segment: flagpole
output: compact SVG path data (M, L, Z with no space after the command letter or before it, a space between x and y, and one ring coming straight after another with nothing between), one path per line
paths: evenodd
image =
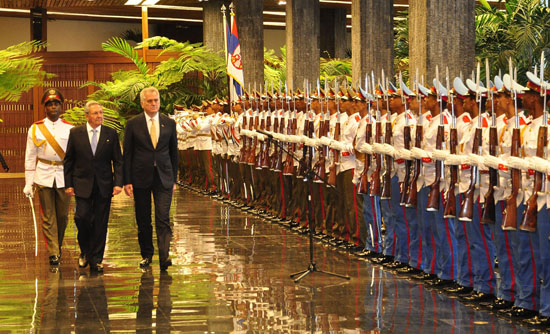
M224 45L226 64L226 70L227 82L228 94L229 104L231 107L231 99L232 101L231 92L231 78L229 75L228 67L229 65L229 56L228 51L227 36L228 32L227 30L228 28L226 14L226 8L224 4L223 3L221 9L223 16L224 38Z

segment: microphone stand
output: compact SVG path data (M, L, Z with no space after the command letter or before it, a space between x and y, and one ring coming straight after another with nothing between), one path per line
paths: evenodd
M308 223L309 233L309 259L310 261L307 269L296 272L291 274L290 277L296 283L298 283L309 274L316 272L348 280L350 280L349 276L321 270L317 268L314 257L314 228L313 211L311 199L311 190L313 186L313 180L315 176L324 184L334 188L334 186L328 184L327 180L316 173L313 167L306 166L305 171L305 177L303 178L303 182L307 182L307 193L308 217L309 225ZM292 157L294 161L301 162L294 154L288 151L280 141L274 140L273 141L279 148L281 150ZM273 139L273 135L261 130L255 130L259 133Z

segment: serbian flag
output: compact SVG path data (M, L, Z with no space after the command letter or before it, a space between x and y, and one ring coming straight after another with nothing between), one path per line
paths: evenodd
M228 23L224 24L226 40L226 54L227 72L230 79L230 94L231 100L235 101L242 93L242 87L244 87L244 79L241 54L236 22L234 12L231 12L229 26Z

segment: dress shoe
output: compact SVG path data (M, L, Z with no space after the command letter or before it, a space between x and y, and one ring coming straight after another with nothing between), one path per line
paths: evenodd
M448 287L453 285L454 281L445 279L435 278L437 279L435 279L425 283L431 287L434 288L444 289L442 288Z
M524 320L524 321L527 325L544 328L550 328L550 317L546 317L541 315L537 315L537 316Z
M172 266L172 262L170 258L168 258L168 259L161 263L160 266L160 270L163 271L167 271L168 267L171 266Z
M81 254L79 257L78 262L79 267L81 268L85 268L88 264L87 258L85 254Z
M438 277L432 274L426 273L422 271L422 272L417 275L412 276L413 279L421 280L423 281L432 280Z
M382 256L375 258L372 259L372 261L373 263L383 265L384 263L388 263L392 261L393 261L393 257L391 256L386 255L382 255Z
M90 271L92 272L99 273L103 273L104 271L104 269L103 264L99 263L97 264L90 264Z
M49 261L50 265L59 265L59 256L55 255L49 257Z
M469 295L463 296L465 297L460 298L462 302L467 303L474 303L478 304L484 302L492 302L495 298L496 297L492 294L480 292L476 292Z
M143 258L139 263L139 267L141 268L145 268L149 266L152 262L152 258Z
M534 310L530 310L525 308L517 307L513 307L511 311L511 317L517 319L525 319L532 318L538 315L538 312Z
M459 296L464 295L470 294L473 290L473 288L471 287L467 287L456 284L456 285L445 288L445 292Z
M512 308L514 304L512 301L508 301L503 299L497 298L489 305L488 306L489 309L495 311L510 309Z

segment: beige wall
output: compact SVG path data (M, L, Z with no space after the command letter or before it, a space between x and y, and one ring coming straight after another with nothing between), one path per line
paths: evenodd
M94 51L101 50L101 43L114 36L118 36L125 31L130 29L141 31L141 24L89 21L61 20L50 20L47 27L48 33L48 51ZM0 49L4 49L9 46L30 40L30 26L29 19L25 18L16 18L0 17L0 31L4 32L0 36ZM154 36L151 31L150 29L150 36Z

